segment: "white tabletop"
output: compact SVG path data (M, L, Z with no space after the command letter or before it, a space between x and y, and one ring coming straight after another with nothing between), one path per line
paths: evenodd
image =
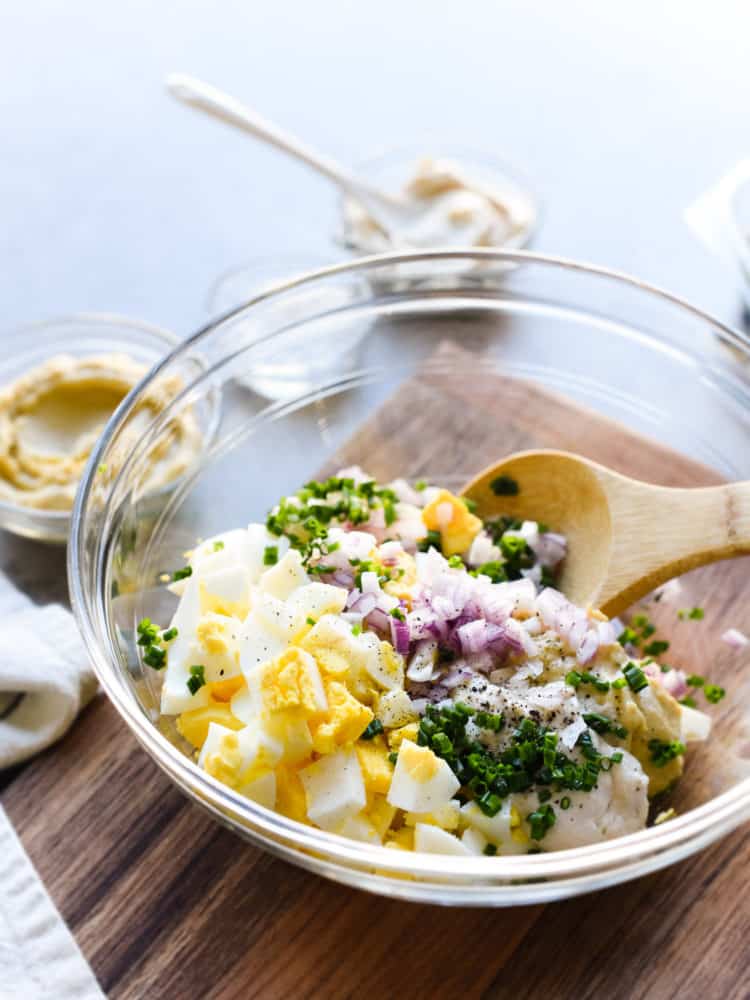
M739 0L608 3L498 0L381 0L376 4L337 0L254 2L250 0L102 3L91 0L7 0L0 15L0 135L0 283L3 307L0 329L79 310L113 311L150 320L187 334L204 321L207 289L218 274L251 260L333 256L334 199L325 182L256 142L180 107L164 93L163 78L170 69L191 72L224 87L330 153L348 161L423 136L487 150L519 163L534 179L548 210L536 247L625 269L681 293L733 323L740 319L731 279L692 238L681 217L686 205L750 148L748 121L750 13Z

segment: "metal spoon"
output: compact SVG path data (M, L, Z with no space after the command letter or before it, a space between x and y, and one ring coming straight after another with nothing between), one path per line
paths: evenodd
M597 606L610 616L617 615L668 579L702 565L750 552L750 481L709 488L680 489L661 487L634 480L572 453L540 450L514 454L486 469L463 488L462 493L477 502L479 514L485 517L500 513L545 522L568 537L569 549L559 583L561 589L575 604Z
M236 99L211 85L185 74L173 73L166 78L166 87L170 94L183 103L261 139L311 167L361 203L386 237L393 243L392 234L398 226L411 222L425 210L405 197L378 190L352 173L346 168L313 149L289 133L266 120Z

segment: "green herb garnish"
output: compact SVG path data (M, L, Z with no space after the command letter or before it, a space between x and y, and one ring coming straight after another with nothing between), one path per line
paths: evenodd
M703 620L705 616L705 612L703 608L697 606L690 609L682 609L678 612L678 616L681 621L690 620L698 621L699 620Z
M375 718L368 725L364 731L360 735L359 739L364 740L371 740L384 731L383 723L379 719Z
M636 693L648 687L648 680L642 669L636 664L629 662L623 670L625 680L632 691Z
M270 566L275 565L278 561L278 546L273 546L269 545L264 548L263 563L266 566Z
M703 689L704 696L709 703L716 704L724 698L726 693L724 688L718 685L712 684L704 684Z
M553 808L548 804L541 805L537 810L527 815L526 819L531 828L531 838L538 841L542 840L550 828L554 825L556 817Z
M626 728L608 717L598 713L584 713L583 718L589 727L599 734L604 734L611 733L620 738L625 738L628 733Z
M677 740L669 741L665 741L658 739L653 739L648 741L648 748L651 761L658 767L664 766L677 757L685 753L685 745L681 742Z
M194 695L206 684L205 675L205 669L204 665L192 665L189 670L190 676L186 683L191 694Z
M670 648L670 643L665 640L655 640L645 647L643 651L646 656L657 657L666 652Z
M173 572L172 577L172 581L175 582L188 578L192 575L192 567L188 565L180 569Z
M499 475L489 482L490 488L495 495L500 496L515 496L519 494L519 486L516 480L507 475Z

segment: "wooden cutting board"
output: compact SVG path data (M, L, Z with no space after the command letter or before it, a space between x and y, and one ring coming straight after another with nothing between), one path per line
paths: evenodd
M266 855L215 824L174 789L138 745L107 701L100 697L84 714L63 742L18 773L1 798L26 848L108 995L113 998L255 998L434 997L583 998L747 998L750 994L747 932L750 921L750 831L746 826L684 863L617 888L555 904L509 910L447 909L390 901L329 883ZM471 473L505 452L538 445L576 450L631 475L667 485L698 485L719 481L715 473L539 388L488 375L459 390L452 381L431 375L406 384L331 463L367 460L368 471L379 476L452 468ZM673 659L694 669L711 658L711 675L725 681L734 698L750 698L747 680L740 682L737 656L715 650L713 637L730 624L750 629L746 597L747 559L700 571L687 580L686 604L698 597L707 607L707 623L677 628ZM744 748L739 757L750 755L740 710L728 720ZM675 614L658 605L655 617ZM710 781L697 764L696 779Z

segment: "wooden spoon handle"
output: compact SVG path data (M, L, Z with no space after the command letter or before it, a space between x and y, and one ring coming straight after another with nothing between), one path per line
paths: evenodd
M617 477L607 478L602 483L608 496L613 526L612 552L607 579L594 599L607 614L617 614L667 580L701 565L750 552L750 483L739 483L703 489L675 489L656 487Z

